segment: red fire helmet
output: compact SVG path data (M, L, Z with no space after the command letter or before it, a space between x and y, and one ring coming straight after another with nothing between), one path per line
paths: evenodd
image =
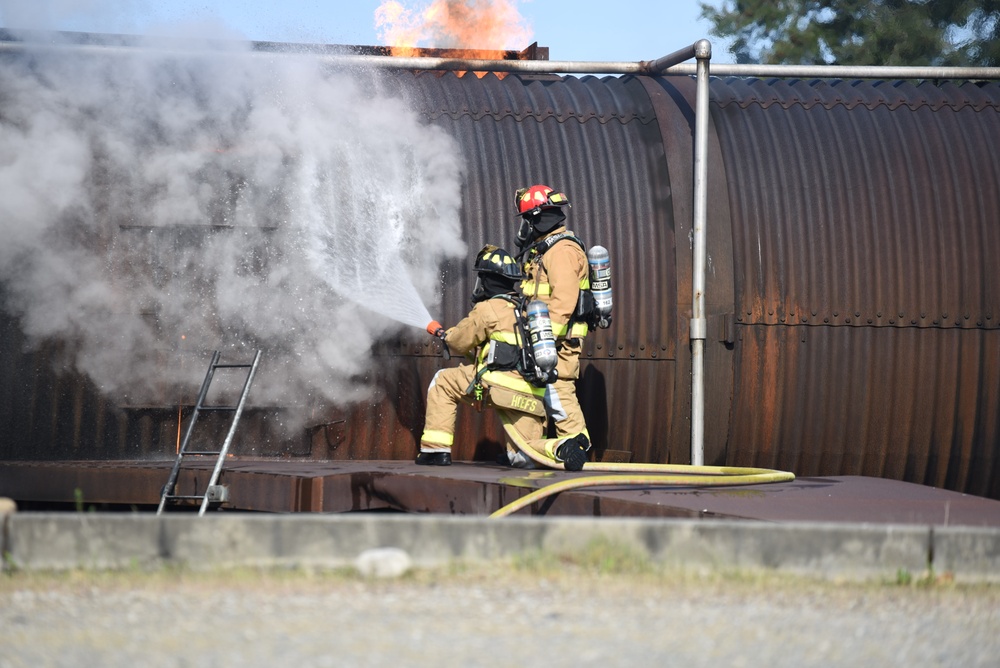
M519 215L538 214L543 208L567 206L569 202L565 194L554 191L550 186L540 184L517 190L515 194L515 199L518 209Z

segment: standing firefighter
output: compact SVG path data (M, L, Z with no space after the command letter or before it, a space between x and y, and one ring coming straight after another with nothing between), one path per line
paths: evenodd
M442 339L444 345L453 353L467 356L473 362L437 371L428 389L424 429L416 464L450 466L458 403L462 401L481 407L483 403L498 409L507 433L507 453L510 464L532 468L535 460L560 462L566 470L580 470L585 462L587 441L579 438L544 439L545 414L544 399L545 379L539 380L526 344L524 323L520 319L521 307L515 286L522 277L514 259L502 249L487 244L477 255L474 268L478 275L472 299L474 305L469 314L456 325L446 331L435 321L428 326L428 331ZM530 447L535 456L522 454L519 447Z
M589 434L576 392L576 381L580 375L580 356L584 339L589 329L588 323L579 317L581 298L590 287L588 260L583 242L566 229L565 208L570 205L566 196L543 184L517 190L515 200L521 222L516 236L525 275L519 287L527 299L538 299L547 303L558 354L557 379L547 387L546 403L555 425L557 437L579 437L590 447Z

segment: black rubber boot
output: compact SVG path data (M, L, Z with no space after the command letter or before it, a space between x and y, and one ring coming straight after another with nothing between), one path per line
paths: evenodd
M570 471L578 471L582 469L587 460L586 447L588 440L584 435L579 435L565 441L558 446L555 453L557 458L563 462L565 470Z
M450 452L420 452L414 462L419 465L444 466L449 466L452 462Z

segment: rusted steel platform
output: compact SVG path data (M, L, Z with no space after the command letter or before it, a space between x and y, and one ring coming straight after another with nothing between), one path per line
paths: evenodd
M855 522L979 526L1000 526L1000 501L898 481L855 476L798 479L792 482L730 487L647 487L591 488L562 493L539 502L519 514L747 519L777 522L794 521ZM478 462L457 462L449 467L425 467L402 461L314 461L235 458L227 462L219 482L230 490L225 510L279 512L326 512L390 511L476 515L489 514L541 486L588 472L526 471ZM82 505L134 506L141 511L155 508L173 461L62 462L0 462L0 494L22 503L60 503ZM178 481L178 494L198 493L211 473L211 463L186 465Z

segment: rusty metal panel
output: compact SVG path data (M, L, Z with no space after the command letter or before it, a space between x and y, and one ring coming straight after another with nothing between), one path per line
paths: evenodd
M447 267L442 317L452 323L465 314L475 278L469 270L473 254L485 243L497 243L515 252L516 221L512 194L517 187L542 182L564 191L571 201L568 226L588 243L608 246L614 271L616 321L611 328L589 338L586 348L592 357L652 359L675 356L674 316L673 225L668 174L663 159L663 143L648 96L636 78L563 77L513 74L500 79L491 75L481 79L449 73L402 74L391 81L418 111L457 139L467 163L462 219L471 260Z
M804 475L854 474L889 477L994 497L1000 494L1000 425L1000 276L993 266L1000 255L1000 157L994 149L1000 139L1000 84L944 83L725 80L713 82L713 116L727 168L733 235L738 339L734 403L727 461L782 468Z
M58 460L90 457L96 451L111 452L112 456L131 457L141 456L141 451L125 448L127 430L131 427L137 434L143 429L139 421L129 424L121 410L111 401L97 393L84 377L70 370L58 370L54 368L61 355L58 346L50 344L31 352L23 351L24 340L15 319L0 310L0 330L3 334L0 350L0 367L4 381L0 385L0 459Z
M588 337L580 393L598 454L606 449L631 451L634 461L667 461L681 457L685 447L672 448L669 433L674 396L677 319L671 195L659 127L646 91L636 79L518 75L478 78L450 73L402 73L384 83L397 89L428 119L455 137L468 161L462 214L470 261L445 267L442 321L452 324L467 313L474 278L470 271L471 257L483 243L498 243L514 250L513 190L519 186L542 181L566 191L572 203L568 225L590 244L601 243L610 249L615 275L615 324ZM416 451L422 426L425 389L435 371L443 365L435 344L402 343L380 359L382 398L343 409L331 409L312 434L312 456L340 459L411 458ZM466 408L459 411L454 455L458 459L491 461L500 453L503 435L496 417Z
M733 213L738 321L743 323L962 328L1000 328L1000 286L991 265L1000 253L1000 189L1000 160L994 147L1000 138L1000 86L993 84L936 87L932 84L837 82L715 82L713 117L725 154ZM813 90L824 102L808 105L787 101L806 99Z
M1000 404L1000 331L879 327L780 327L757 325L740 328L732 436L726 462L733 465L771 467L795 472L798 476L857 475L892 478L996 498L1000 495L1000 425L997 408Z

